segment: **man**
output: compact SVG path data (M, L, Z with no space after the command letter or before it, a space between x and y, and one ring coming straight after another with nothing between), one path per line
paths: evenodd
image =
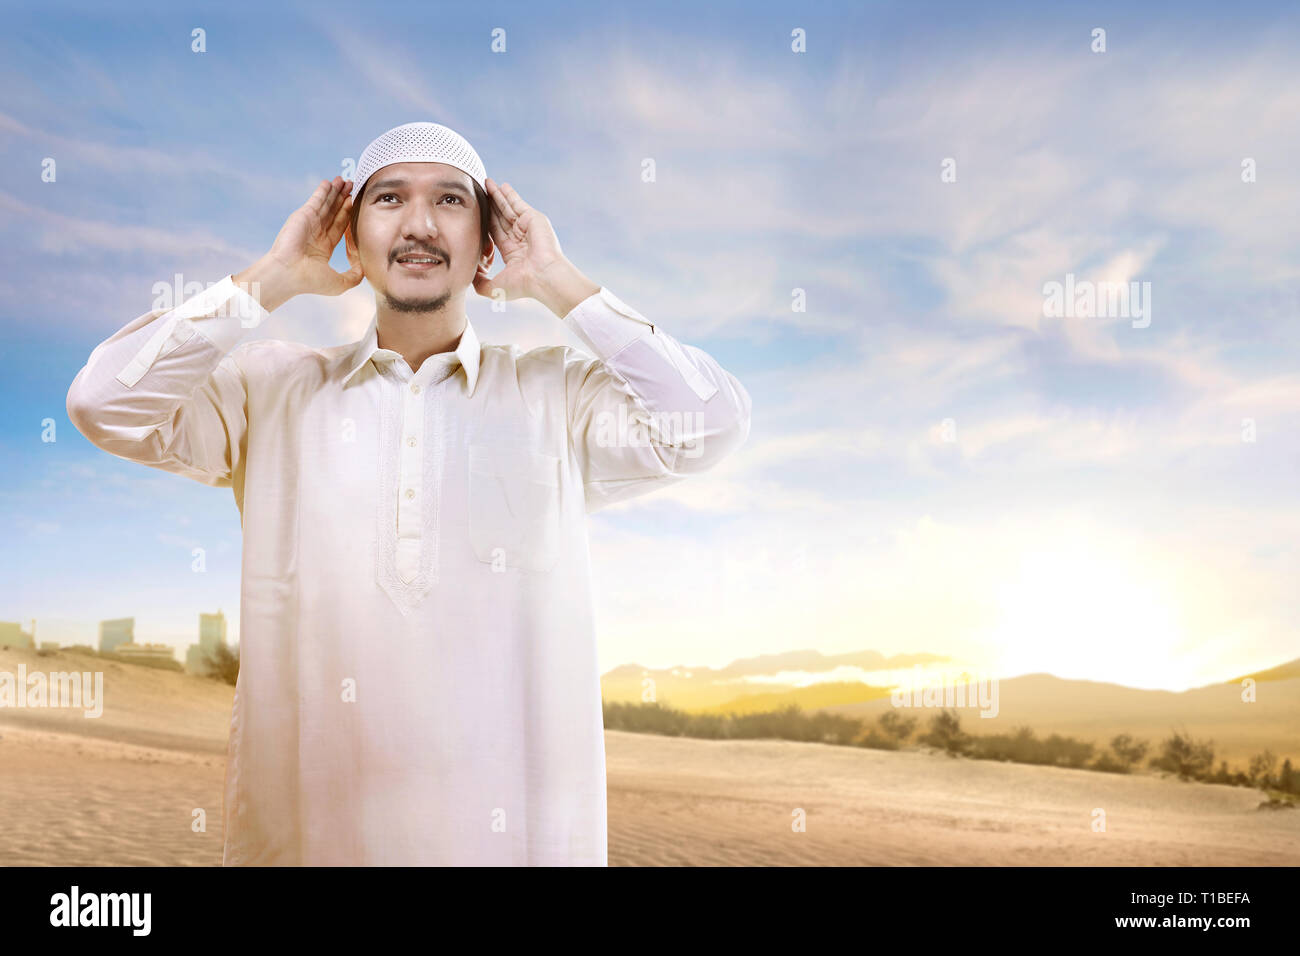
M507 184L488 179L473 147L445 126L416 122L389 131L366 147L349 194L344 179L321 183L260 260L172 309L144 313L94 349L67 394L68 417L93 444L118 456L233 490L243 525L240 669L233 708L223 811L226 865L607 865L604 750L585 513L709 469L745 442L751 401L743 387L703 351L681 343L584 275L563 255L550 222ZM376 292L376 312L360 342L323 349L272 339L240 341L282 303L300 294L336 295L356 286L365 276ZM536 299L564 321L591 351L481 344L463 308L470 284L480 295ZM350 270L339 274L328 261L344 235ZM499 249L505 265L496 277L486 275ZM489 235L479 233L485 198Z

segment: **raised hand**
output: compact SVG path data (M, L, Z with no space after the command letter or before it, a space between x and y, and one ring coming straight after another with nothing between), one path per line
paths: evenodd
M297 293L337 295L358 285L363 277L361 262L348 223L351 206L351 183L337 175L332 181L322 181L305 204L289 216L272 246L269 256L281 265L293 278ZM329 264L330 256L346 233L346 256L351 267L347 273L336 272Z
M349 224L352 203L350 182L337 175L332 181L322 181L304 205L290 215L258 268L250 269L263 284L273 285L277 299L286 299L298 294L338 295L358 285L364 277L361 261ZM346 233L345 248L350 270L341 273L332 268L329 261L334 250Z
M489 277L485 267L481 265L473 282L475 290L486 297L492 297L495 290L501 289L507 301L527 297L538 298L544 277L548 270L555 270L566 262L555 232L548 218L527 204L508 183L499 184L489 177L484 180L492 207L490 221L490 236L502 256L505 268L496 277Z

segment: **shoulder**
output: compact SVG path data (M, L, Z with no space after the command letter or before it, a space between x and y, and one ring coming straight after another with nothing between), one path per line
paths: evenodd
M582 381L598 361L586 352L567 345L549 345L525 349L513 344L502 345L484 344L481 351L480 373L494 379L517 382L520 387L550 387L564 390L571 381Z
M344 361L354 348L355 343L319 348L292 341L269 338L263 338L240 343L226 357L246 376L278 376L312 370L324 371L334 364Z
M515 344L484 344L481 348L481 363L503 370L508 369L519 375L540 374L563 372L565 368L576 362L584 363L595 360L587 353L567 345L555 345L541 346L526 350Z

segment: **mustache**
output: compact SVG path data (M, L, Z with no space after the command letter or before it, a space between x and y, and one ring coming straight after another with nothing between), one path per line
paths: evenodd
M428 247L420 246L393 252L390 258L393 261L404 255L420 254L423 255L436 256L445 262L449 262L449 258L445 251L435 247Z

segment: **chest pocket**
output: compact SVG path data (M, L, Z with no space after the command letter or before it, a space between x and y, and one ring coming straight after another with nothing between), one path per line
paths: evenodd
M474 552L479 561L535 571L549 571L558 561L561 540L560 461L558 457L528 449L470 444L468 461L469 531Z

